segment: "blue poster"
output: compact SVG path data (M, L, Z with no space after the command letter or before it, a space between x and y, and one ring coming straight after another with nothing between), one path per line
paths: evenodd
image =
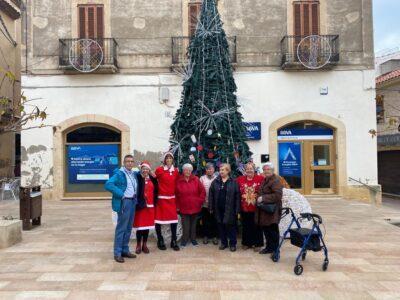
M286 177L297 177L301 178L302 173L301 148L301 143L291 142L285 143L279 143L279 175Z
M92 145L83 144L79 145L68 145L67 149L68 179L70 184L93 183L103 183L109 179L115 169L119 167L119 145Z
M243 123L246 129L246 139L249 140L261 140L261 122L254 122L248 123L250 122L245 122Z

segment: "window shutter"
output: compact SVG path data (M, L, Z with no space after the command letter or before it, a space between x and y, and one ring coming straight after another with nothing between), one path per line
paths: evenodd
M307 36L310 34L310 13L309 15L310 9L310 5L305 3L305 4L301 5L303 6L303 20L302 24L303 26L302 35Z
M85 7L79 7L79 38L85 38L86 34L86 11Z
M301 24L301 4L299 3L295 3L294 6L294 34L295 36L299 36L302 35Z
M193 3L189 3L189 18L188 22L189 26L189 36L193 36L195 33L197 25L198 19L198 17L201 11L201 3L199 2L195 2Z
M311 5L312 23L312 34L314 35L318 35L320 34L319 25L319 3L314 3L312 4Z
M95 34L95 11L94 7L88 7L88 32L87 37L92 39L96 37Z
M104 31L103 12L103 8L102 6L98 6L97 9L97 38L101 38L100 39L104 37Z

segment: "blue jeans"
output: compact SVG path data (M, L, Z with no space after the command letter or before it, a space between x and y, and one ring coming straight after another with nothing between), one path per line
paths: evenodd
M220 235L221 244L225 246L228 246L228 241L230 247L232 246L236 246L237 242L237 236L236 238L237 232L236 225L231 225L218 223L219 237Z
M129 249L129 243L132 230L135 212L137 201L136 199L123 199L121 204L121 208L118 213L118 217L117 224L115 231L114 248L114 256L121 256L122 253L126 253L130 252Z

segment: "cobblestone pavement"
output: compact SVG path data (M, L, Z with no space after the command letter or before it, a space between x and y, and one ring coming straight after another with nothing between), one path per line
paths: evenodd
M322 253L309 253L304 264L303 276L295 276L293 270L295 257L298 249L285 242L280 263L274 263L266 256L260 255L250 250L245 251L240 249L236 252L220 251L213 245L201 245L197 247L188 247L180 252L156 250L154 239L150 242L151 253L120 264L114 262L112 255L113 228L109 201L64 202L56 201L45 202L42 226L23 233L23 242L10 248L0 250L0 299L53 299L130 299L138 297L145 299L346 299L400 299L400 228L391 224L386 220L400 221L400 211L386 206L378 208L365 204L333 198L329 199L312 199L311 204L314 212L321 214L326 225L326 239L330 254L330 265L327 273L321 270L323 259ZM0 216L12 212L16 215L18 210L15 204L2 202L0 206Z

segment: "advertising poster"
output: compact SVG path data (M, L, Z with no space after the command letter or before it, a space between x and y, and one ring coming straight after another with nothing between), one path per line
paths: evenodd
M301 154L301 143L291 142L287 142L283 143L279 143L279 175L286 178L295 177L301 179L302 172L301 165L302 167Z
M93 183L103 183L109 179L115 169L119 167L119 145L88 145L83 144L81 145L68 145L67 148L68 180L70 184Z
M250 141L253 140L261 140L261 122L254 122L248 123L250 122L245 122L243 123L246 129L246 139Z

